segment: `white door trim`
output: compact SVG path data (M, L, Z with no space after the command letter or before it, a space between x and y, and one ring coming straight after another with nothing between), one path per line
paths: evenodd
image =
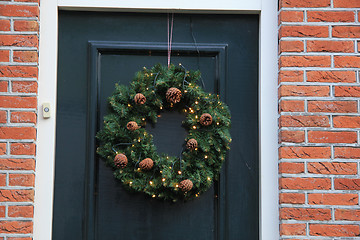
M277 115L277 15L277 0L224 0L220 1L212 0L185 0L181 1L167 0L130 0L126 1L112 0L50 0L41 1L40 14L39 81L38 109L40 109L43 102L50 102L52 113L51 119L44 119L39 115L37 134L37 147L35 187L34 240L51 240L52 230L53 196L54 190L56 110L57 60L58 9L101 11L162 11L236 13L260 13L260 57L259 78L260 140L260 232L260 240L273 240L279 238L278 202L278 194Z

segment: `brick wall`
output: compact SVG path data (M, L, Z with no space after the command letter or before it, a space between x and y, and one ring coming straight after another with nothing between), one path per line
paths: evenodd
M279 150L280 224L281 239L339 239L339 237L353 238L360 235L360 218L359 195L360 185L359 166L360 152L359 131L360 125L359 102L360 92L359 77L360 57L359 52L360 24L360 0L280 0L279 5L279 134L280 146Z
M0 0L0 240L32 240L33 214L34 180L36 141L37 97L38 55L38 19L39 13L38 0Z

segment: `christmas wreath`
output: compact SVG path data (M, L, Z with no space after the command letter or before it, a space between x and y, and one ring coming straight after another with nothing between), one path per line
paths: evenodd
M150 69L144 69L136 73L135 77L129 86L120 85L116 84L114 93L109 98L109 114L104 117L103 129L98 132L97 137L101 143L96 152L114 169L114 176L122 182L125 188L139 192L143 192L155 198L166 199L176 201L180 199L189 199L197 197L208 189L217 178L231 141L229 130L230 126L230 113L227 105L221 102L218 95L205 92L198 84L201 75L199 71L187 71L182 65L176 66L172 65L166 67L159 64ZM181 111L186 115L186 119L183 123L189 134L184 141L183 150L180 156L171 156L157 152L153 140L153 136L147 132L144 127L147 122L156 123L159 114L170 109Z

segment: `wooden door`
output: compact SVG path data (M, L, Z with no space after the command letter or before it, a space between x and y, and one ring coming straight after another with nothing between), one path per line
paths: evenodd
M96 145L95 133L102 128L102 119L107 110L107 97L112 93L115 83L127 84L133 77L135 72L158 63L166 64L167 58L167 14L92 12L80 12L60 11L59 16L59 43L56 156L55 189L53 233L53 240L73 239L100 240L114 239L135 240L183 240L258 239L259 227L259 207L258 100L258 29L259 21L257 15L231 15L175 14L174 26L172 63L177 64L181 62L187 69L200 69L205 83L205 91L218 93L229 106L232 114L232 124L231 133L233 140L225 163L219 181L207 192L198 199L184 203L171 203L149 198L143 194L135 194L125 191L119 182L114 179L112 172L95 153ZM158 151L177 155L186 135L186 131L179 126L183 116L179 114L167 113L162 116L156 126L147 128L154 136Z

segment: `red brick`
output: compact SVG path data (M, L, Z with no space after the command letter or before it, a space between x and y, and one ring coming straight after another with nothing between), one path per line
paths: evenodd
M280 127L329 127L330 125L329 118L326 116L306 116L300 115L302 116L292 115L281 115L279 119L279 123Z
M35 160L33 159L6 159L0 158L0 170L35 170Z
M32 233L33 229L33 222L31 221L0 221L0 233L5 233L20 234L20 233L24 234L28 234Z
M339 8L360 8L360 2L357 0L334 0L334 7Z
M10 153L13 155L35 155L36 149L36 145L33 143L12 143L10 149Z
M357 102L355 101L309 101L308 104L308 111L311 112L320 112L339 113L356 113L357 111Z
M297 96L304 97L308 96L325 97L330 95L330 90L329 86L303 86L285 85L281 85L279 89L279 95L280 97L293 96Z
M283 235L306 235L306 224L287 224L283 223L281 224L280 225L280 234Z
M329 209L309 208L283 208L281 209L280 210L280 219L289 220L318 220L322 221L327 220L331 220L331 210Z
M8 209L8 216L11 217L15 217L32 218L33 216L33 206L9 206Z
M6 207L4 206L0 206L0 217L2 218L6 217L5 216ZM2 239L1 237L0 239Z
M335 146L334 151L335 158L352 159L356 159L360 158L360 148L350 147L336 147Z
M281 162L283 163L279 163L279 172L282 173L289 173L293 174L304 173L304 163L300 163L286 162Z
M305 194L301 193L280 193L279 196L279 203L282 204L304 204L305 202Z
M11 20L2 19L0 21L0 31L10 31L10 26L11 28L10 21Z
M354 42L352 41L320 41L316 40L318 41L307 41L307 52L342 52L349 53L354 52Z
M38 73L38 68L33 66L0 66L0 77L20 77L27 78L25 77L32 78L36 78Z
M7 46L26 47L38 47L38 37L34 35L1 35L0 42L0 46Z
M9 62L9 51L7 50L0 50L0 62Z
M14 21L14 30L17 31L30 31L37 32L39 29L38 22L36 21L29 21L17 20L19 21Z
M279 134L280 143L281 142L286 142L301 143L305 141L305 135L304 131L281 131Z
M308 7L315 8L322 7L326 7L330 6L330 0L281 0L279 1L280 5L280 8L293 8Z
M279 82L303 82L304 78L303 79L304 74L303 71L280 71L279 74Z
M311 162L307 163L307 168L309 173L318 174L324 174L343 175L352 175L357 174L357 165L356 163L336 162Z
M0 174L0 186L6 186L6 174Z
M282 189L304 190L323 189L330 189L331 187L331 180L328 178L280 178L279 183L279 188Z
M13 60L16 62L37 62L38 60L38 53L35 51L14 51L13 54Z
M14 123L36 123L37 118L36 113L32 112L11 112L11 122Z
M333 83L345 82L347 83L356 82L356 75L354 71L308 71L307 74L307 82L335 82Z
M0 201L3 202L33 202L34 198L34 191L32 190L14 190L0 189ZM1 220L0 222L1 224Z
M359 226L357 225L330 225L320 224L310 224L309 227L311 236L320 236L341 237L352 237L359 236Z
M358 203L358 194L347 194L343 193L339 194L327 193L309 193L308 196L308 201L310 205L357 205Z
M352 178L338 178L334 180L334 186L336 190L360 190L360 179Z
M9 185L12 186L23 186L30 187L34 186L35 178L34 174L9 174Z
M360 68L360 56L334 56L334 63L335 67L342 68L340 67L349 68Z
M33 238L27 237L13 237L9 238L8 236L7 240L33 240ZM27 2L26 0L22 0L25 2ZM20 0L16 0L14 1L18 1ZM28 1L29 3L31 0Z
M280 52L303 52L304 50L304 43L301 41L281 41L280 44Z
M303 112L304 110L304 101L291 100L287 101L288 100L284 100L280 102L280 111L283 112Z
M0 92L8 92L8 85L9 85L8 81L0 81Z
M360 209L335 209L335 220L339 220L354 221L360 221Z
M303 11L281 11L279 15L279 18L280 22L303 22L304 20L304 15Z
M1 16L16 17L38 17L39 15L39 8L38 6L20 5L0 5L0 14Z
M331 156L331 152L330 147L280 147L279 150L279 157L282 158L297 159L295 158L314 159L322 159L324 158L329 159Z
M354 12L350 11L309 11L308 10L307 15L308 22L353 22L355 21L355 17Z
M354 86L335 86L335 96L338 97L360 97L360 87Z
M334 116L333 119L333 124L335 128L360 128L360 117L358 116Z
M5 155L6 153L6 148L7 144L5 143L0 143L0 155Z
M280 59L280 67L330 67L331 65L331 57L329 56L281 56Z
M0 139L36 139L36 129L32 127L0 127Z
M346 132L326 131L309 131L308 134L308 141L311 143L356 143L357 141L357 133L355 132Z
M28 97L10 96L0 96L0 107L5 108L36 108L37 104L37 98L35 97Z
M0 123L6 123L7 121L7 112L5 111L0 111Z
M360 36L360 26L334 26L332 29L332 35L333 37L344 38L359 38Z
M37 86L38 88L37 82L33 81L13 81L12 84L12 90L13 92L30 93L36 93L37 91Z
M279 37L324 37L324 38L329 36L329 30L328 26L281 26L279 32Z

